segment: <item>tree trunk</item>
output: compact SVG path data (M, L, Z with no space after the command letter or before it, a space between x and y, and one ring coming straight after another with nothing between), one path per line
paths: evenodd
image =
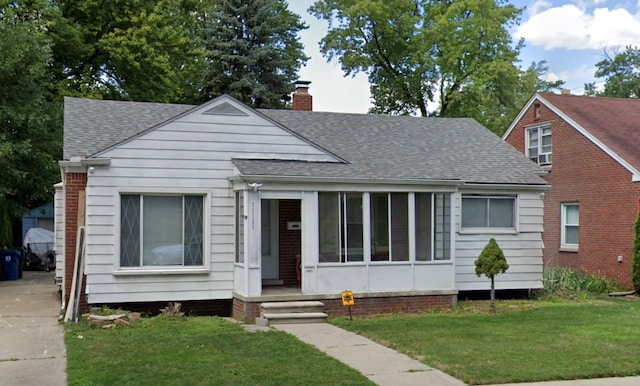
M495 278L491 277L491 288L490 292L491 304L491 312L494 313L496 312L495 300L495 296L494 279Z

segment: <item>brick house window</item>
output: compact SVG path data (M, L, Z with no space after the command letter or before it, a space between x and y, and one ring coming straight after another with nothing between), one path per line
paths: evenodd
M561 220L562 224L561 231L561 248L572 249L577 249L579 245L579 203L563 203L561 206Z
M477 229L481 231L490 228L510 230L514 230L516 227L515 215L516 211L516 196L495 196L473 195L462 195L461 224L462 229L470 230Z
M120 198L120 267L176 266L203 266L204 197L200 195L157 195L123 194Z
M551 165L552 155L551 132L551 128L550 123L538 126L526 128L526 147L527 151L526 155L532 160L542 166Z

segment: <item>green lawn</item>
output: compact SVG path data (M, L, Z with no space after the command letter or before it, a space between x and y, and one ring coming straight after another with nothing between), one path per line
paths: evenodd
M106 330L82 323L66 325L65 341L67 348L67 373L69 385L293 385L372 385L363 375L284 332L275 331L251 333L246 331L239 325L214 317L189 317L172 319L163 316L136 321L129 327L118 327Z
M483 384L640 375L640 299L592 299L579 301L498 301L498 314L488 314L487 302L463 302L453 310L411 315L394 315L350 320L342 318L332 320L333 324L361 334L413 357L468 383ZM68 385L208 385L213 384L236 385L246 384L257 385L354 385L371 383L359 373L283 332L277 331L250 333L238 325L215 317L170 318L159 316L133 322L131 326L103 329L83 323L66 325Z
M640 374L640 299L603 299L576 302L562 301L552 302L540 301L498 302L498 314L486 313L486 303L471 302L463 304L452 311L409 315L398 315L350 320L342 318L331 321L336 325L358 333L411 356L468 383L477 384L503 383L636 375ZM484 310L477 310L479 304Z

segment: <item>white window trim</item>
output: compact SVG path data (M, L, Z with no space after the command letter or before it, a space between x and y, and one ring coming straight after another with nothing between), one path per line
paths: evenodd
M551 124L547 122L547 123L538 124L533 126L525 127L525 153L527 157L531 159L529 152L530 147L529 132L533 130L537 130L538 144L538 155L535 161L538 165L545 167L551 166L552 161L541 163L540 160L540 156L545 156L547 160L553 153L553 145L551 152L542 152L542 129L547 128L551 129ZM551 137L552 133L549 134Z
M150 188L150 189L124 190L118 190L115 194L114 237L113 265L114 269L112 273L115 276L144 275L161 275L184 274L206 274L210 273L210 253L209 251L211 239L211 218L210 214L211 202L210 192L197 189L184 189L178 190L174 189ZM160 266L120 267L120 243L121 199L122 195L165 195L170 196L203 195L203 266Z
M567 202L565 203L561 203L561 215L560 213L561 221L561 231L560 248L565 250L569 250L576 251L579 249L579 238L578 240L578 244L571 244L565 243L566 235L566 226L576 226L579 234L580 222L579 214L580 210L578 202ZM578 206L578 224L569 224L566 222L567 218L566 213L566 208L570 206Z
M464 193L459 196L460 198L459 228L458 233L461 234L519 234L519 195L515 194L499 194L475 195L471 193ZM513 218L514 226L512 227L465 227L462 226L462 213L464 209L462 204L464 196L472 196L490 199L491 198L503 198L508 197L514 199L514 208L513 212L514 220Z

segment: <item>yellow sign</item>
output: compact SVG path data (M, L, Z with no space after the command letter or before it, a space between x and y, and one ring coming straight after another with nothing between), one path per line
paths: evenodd
M355 304L354 299L353 292L351 291L343 291L342 294L342 300L343 306L352 306Z

